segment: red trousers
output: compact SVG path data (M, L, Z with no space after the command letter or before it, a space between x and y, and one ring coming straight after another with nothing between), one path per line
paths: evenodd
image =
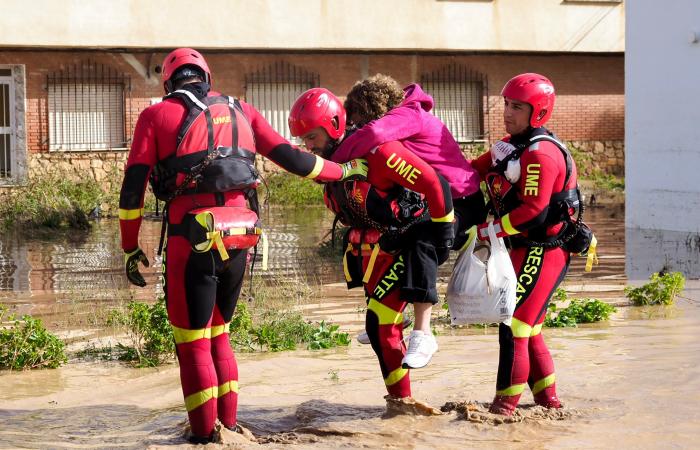
M549 300L567 272L570 255L560 248L545 249L541 247L520 247L512 250L510 254L518 280L516 309L510 326L501 323L499 330L500 353L497 380L497 395L507 399L508 403L514 408L517 404L526 384L530 386L536 401L540 398L556 398L556 390L553 360L542 336L541 331Z

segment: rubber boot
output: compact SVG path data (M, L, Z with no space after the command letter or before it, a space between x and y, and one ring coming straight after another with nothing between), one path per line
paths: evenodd
M515 410L519 402L521 394L517 394L512 396L496 395L489 409L490 413L502 415L507 416L511 416Z
M553 408L557 409L562 407L561 403L557 396L556 391L555 384L552 384L536 394L534 394L534 400L537 405L542 406L546 408Z

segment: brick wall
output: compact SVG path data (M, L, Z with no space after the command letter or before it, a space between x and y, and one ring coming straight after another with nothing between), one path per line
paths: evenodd
M620 55L532 54L411 55L406 54L265 53L237 52L204 53L212 70L215 88L233 96L245 97L244 74L278 61L284 61L319 74L321 85L343 96L357 79L379 72L394 76L402 85L420 79L421 74L436 70L450 63L462 64L488 77L488 94L484 101L485 125L487 137L486 145L503 136L501 87L513 75L527 71L536 71L551 77L557 90L557 101L550 126L562 140L579 142L593 148L596 141L613 143L621 151L624 132L624 57ZM126 103L127 133L130 137L139 112L150 104L151 99L162 96L162 87L154 68L161 63L165 53L131 53L125 58L121 53L102 51L19 51L6 50L0 53L0 64L23 64L26 70L26 125L27 147L30 154L48 153L48 120L46 78L48 73L88 60L107 65L132 77L130 97ZM615 166L624 161L624 156L616 156Z

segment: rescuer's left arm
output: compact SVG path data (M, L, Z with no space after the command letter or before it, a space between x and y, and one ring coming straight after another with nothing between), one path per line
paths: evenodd
M306 152L291 144L283 137L277 133L257 110L248 104L241 102L244 111L251 125L255 139L257 152L271 160L285 170L296 175L323 182L337 181L345 179L366 177L366 164L356 161L340 164L326 160L312 153Z

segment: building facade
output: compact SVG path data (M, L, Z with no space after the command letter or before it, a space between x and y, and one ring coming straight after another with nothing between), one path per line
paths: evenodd
M0 23L0 183L12 186L31 176L57 170L79 178L90 176L110 185L118 183L138 113L164 95L158 72L166 52L181 45L200 49L212 68L214 89L242 98L257 107L280 133L287 135L286 118L296 95L313 86L324 86L343 97L355 81L376 73L388 74L403 84L418 82L436 99L435 113L443 119L457 139L467 148L482 148L503 136L501 86L515 74L533 70L549 76L557 87L557 101L551 127L560 137L591 156L592 167L621 175L624 167L624 10L621 1L513 0L418 0L356 1L351 4L326 0L256 2L203 0L197 6L208 19L182 25L192 6L184 1L42 1L34 2L45 12L40 17L31 16L33 33L25 32L30 17L25 2L4 2Z

